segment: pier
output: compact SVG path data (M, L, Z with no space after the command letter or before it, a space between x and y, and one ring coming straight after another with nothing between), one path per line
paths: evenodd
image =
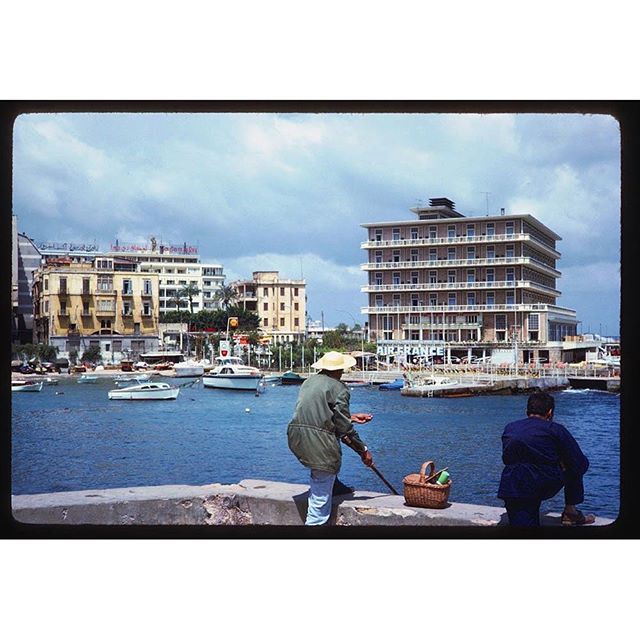
M256 479L245 479L235 484L173 485L65 492L12 496L12 513L17 522L27 524L85 525L270 525L302 526L306 516L308 485L278 482ZM403 496L366 491L357 491L352 495L333 497L332 524L339 526L418 526L493 527L508 525L504 508L452 502L444 509L429 509L406 506ZM560 526L560 513L549 512L541 514L542 526ZM599 517L591 527L611 525L615 520Z

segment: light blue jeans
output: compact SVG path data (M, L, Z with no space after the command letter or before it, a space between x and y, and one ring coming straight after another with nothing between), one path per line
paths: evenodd
M333 487L337 474L319 470L311 469L310 474L310 484L307 515L305 525L315 526L324 524L328 521L331 514L332 502L332 495Z

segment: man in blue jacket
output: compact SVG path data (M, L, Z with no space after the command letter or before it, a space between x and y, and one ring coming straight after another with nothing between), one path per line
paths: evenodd
M564 487L565 505L562 515L562 525L569 526L592 524L596 518L592 515L585 515L575 506L584 501L583 477L589 466L589 462L576 441L565 427L553 421L554 399L549 393L535 392L529 396L527 406L527 418L506 425L502 438L504 468L499 486L498 497L504 500L510 525L527 527L540 525L539 516L541 502L554 496Z

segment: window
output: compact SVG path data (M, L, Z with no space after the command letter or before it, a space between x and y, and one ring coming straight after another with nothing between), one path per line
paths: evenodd
M467 272L467 283L474 283L475 281L475 270L473 269L468 269Z
M299 303L295 302L297 303L294 303L294 311L299 311Z
M268 302L264 302L263 305L263 311L268 311Z
M447 230L447 237L449 238L453 238L456 236L455 229L455 225L448 225Z
M297 297L299 294L299 289L300 288L296 287L294 289L294 297Z
M457 303L457 294L454 292L448 294L448 306L455 306Z
M44 303L44 313L48 313L49 308L49 304L48 300L45 300Z
M430 248L429 251L429 260L432 261L436 261L437 259L437 249L433 248Z
M509 221L507 222L506 223L506 235L513 235L514 233L514 223L513 221Z
M466 235L467 237L471 237L475 236L475 224L467 224L466 227Z
M142 311L143 316L150 316L151 314L151 305L148 301L144 301L146 302L143 302L143 313Z
M280 296L284 296L285 294L285 289L284 287L280 287Z
M376 251L375 254L375 263L382 263L382 251Z
M489 236L494 236L495 234L495 227L494 223L487 223L486 228L486 235Z
M431 239L435 239L437 236L437 227L435 226L429 226L429 238Z
M212 286L211 281L209 280L204 280L203 282L203 286L208 287Z
M472 306L476 304L475 296L475 292L467 292L467 305Z
M400 229L398 228L393 228L392 231L392 240L396 241L400 240Z
M486 281L489 282L494 282L495 278L495 272L493 268L487 268L486 271Z
M179 280L178 283L180 285L185 286L187 285L187 281L185 280Z
M430 293L429 296L429 306L436 306L437 304L437 293Z
M263 287L263 294L264 296L268 296L268 287Z
M124 302L123 305L123 315L127 316L132 314L131 306L131 303L129 302Z
M393 272L392 277L392 284L394 285L398 285L401 283L400 280L400 273L398 272Z
M514 246L512 245L507 245L506 248L506 257L514 257Z
M113 269L113 265L112 260L101 259L97 259L96 262L96 268L102 270L111 270Z
M394 307L398 307L401 305L401 301L400 294L393 294L393 305Z
M67 278L65 277L60 277L59 282L59 286L60 288L58 293L65 294L67 293Z
M410 258L411 262L417 262L419 258L418 249L411 249L411 253Z
M151 295L152 293L152 281L147 279L146 278L143 282L143 293L146 295Z
M105 352L109 352L111 349L111 345L109 343L105 343Z
M101 320L101 329L110 329L111 327L111 321L109 320Z
M507 291L506 294L506 303L507 305L511 305L515 304L515 300L514 293L513 291Z
M506 271L506 281L509 282L514 282L515 280L515 273L514 268L507 268Z
M268 318L264 318L263 321L263 326L267 327L268 325Z
M98 290L101 291L109 291L109 292L113 291L113 278L110 276L98 276Z
M83 303L82 315L88 316L89 314L90 316L90 310L89 303L85 301Z
M456 281L456 271L454 270L449 270L447 273L447 282L450 283L455 283Z
M138 322L134 323L134 333L138 334L139 332L140 334L140 324L141 323ZM144 346L144 341L143 344Z
M489 292L486 292L486 305L489 306L494 306L495 302L495 293L491 291L487 291Z
M381 294L377 294L375 298L375 306L378 307L382 307L383 305L383 297Z
M98 340L90 340L89 343L89 347L91 348L100 347L100 341ZM109 325L110 327L110 324Z
M122 286L122 293L125 294L131 294L133 293L132 286L132 281L129 279L123 279Z
M44 289L45 291L48 290L48 278L44 278L43 283L44 281Z
M414 307L418 307L419 305L419 299L418 294L411 294L411 306Z
M399 263L400 261L400 251L398 250L394 250L393 253L392 261L395 263Z
M506 330L506 315L502 314L497 314L495 317L495 326L496 330Z
M67 310L66 303L65 301L61 301L60 304L60 313L61 315L65 315L67 314Z
M418 228L416 227L411 227L410 230L410 236L412 240L417 240L418 238Z
M467 259L470 260L475 259L476 255L476 253L475 246L469 246L471 247L467 247Z
M447 259L450 260L455 260L456 258L456 249L453 247L448 247L447 252Z
M82 291L83 294L86 295L90 293L90 278L83 278Z
M379 286L383 284L383 277L382 273L378 272L376 273L375 274L375 284Z
M494 259L495 257L495 247L492 245L488 245L486 249L486 257L489 259Z
M285 325L285 320L284 318L280 318L280 327L284 327Z
M419 282L419 275L417 271L412 271L410 277L411 284L418 284Z
M539 328L539 314L530 314L528 317L528 326L529 330L538 330Z
M285 303L282 303L281 301L280 306L280 311L285 311Z
M175 280L171 279L167 279L169 280L166 280L166 284L169 285L175 285Z
M382 241L382 229L375 229L374 234L374 240L378 242Z
M299 327L299 318L295 317L297 318L294 318L294 325L295 327Z
M97 310L103 312L113 312L114 310L113 300L105 300L97 299Z
M429 271L429 282L430 284L434 284L437 283L437 272L432 270L433 271Z

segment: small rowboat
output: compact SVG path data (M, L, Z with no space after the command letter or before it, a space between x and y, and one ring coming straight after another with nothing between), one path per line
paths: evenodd
M43 385L42 381L38 382L22 380L12 380L11 387L12 391L21 392L38 392L42 390Z

